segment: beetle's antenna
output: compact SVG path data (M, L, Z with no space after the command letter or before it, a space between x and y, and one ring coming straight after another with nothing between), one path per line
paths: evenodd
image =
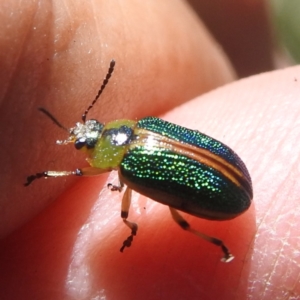
M39 107L38 110L42 112L48 117L59 127L65 130L66 131L70 131L60 123L51 113L44 108L43 107Z
M86 110L82 116L82 120L84 124L86 122L86 118L87 114L89 111L94 105L102 93L110 78L114 70L115 62L114 60L111 60L109 70L108 68L108 72L104 80L103 81L102 85L95 98L88 108Z

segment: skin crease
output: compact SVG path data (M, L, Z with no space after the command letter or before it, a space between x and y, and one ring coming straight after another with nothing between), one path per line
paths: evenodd
M0 293L0 299L135 299L290 299L300 297L299 270L299 183L299 97L300 67L266 73L220 87L234 79L234 72L225 56L206 30L184 2L173 1L132 1L126 7L120 2L109 3L104 0L83 5L74 1L62 3L27 2L2 6L1 66L1 163L2 167L1 202ZM25 189L22 185L27 175L47 169L68 170L85 166L84 157L71 146L55 146L55 140L65 138L67 134L36 110L39 106L47 107L66 127L73 126L96 94L112 57L117 61L115 72L100 101L89 114L89 118L96 118L104 122L118 118L137 119L147 115L158 115L167 120L193 129L197 129L224 142L235 150L245 162L253 179L254 191L254 203L246 214L227 222L211 222L187 216L187 220L197 229L222 239L236 257L230 264L220 263L221 250L183 231L171 219L167 207L134 194L129 220L139 223L139 230L131 248L120 254L119 249L130 232L119 217L121 194L109 191L105 186L108 182L118 183L115 174L96 177L40 180Z

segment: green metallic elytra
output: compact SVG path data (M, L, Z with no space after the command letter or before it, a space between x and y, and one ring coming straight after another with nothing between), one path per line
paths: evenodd
M95 120L86 120L87 113L93 106L103 91L113 71L116 62L112 61L107 75L95 99L82 116L82 123L76 123L76 127L70 128L68 140L56 142L62 144L75 143L75 148L84 152L91 167L69 171L48 171L37 173L28 177L25 186L29 185L33 180L44 177L54 177L74 175L79 176L93 176L114 170L118 171L120 183L119 187L110 185L112 190L122 190L125 183L127 187L122 200L122 207L121 216L124 222L131 230L131 234L124 242L121 251L130 246L138 228L136 224L127 220L131 199L131 194L133 190L163 204L168 205L173 219L184 229L220 247L224 253L223 261L228 262L232 260L233 256L221 240L206 235L192 228L177 211L178 210L206 219L217 220L226 220L234 218L248 209L253 196L251 178L242 160L228 147L222 143L195 130L188 129L162 120L155 117L147 117L138 121L128 120L118 120L110 122L105 125ZM60 127L64 128L47 110L40 109Z
M133 186L133 189L146 196L173 207L199 217L210 219L224 220L232 218L247 210L251 203L252 196L252 186L250 176L243 162L229 147L197 131L191 130L162 120L154 117L149 117L138 121L134 133L136 137L143 136L142 142L137 138L132 142L124 154L124 158L120 164L120 176L128 186Z
M130 188L150 198L180 210L202 218L221 220L231 219L248 209L252 198L251 178L244 164L232 150L223 144L197 131L192 130L170 123L154 117L148 117L138 121L122 120L110 122L105 126L94 148L87 150L90 166L101 169L119 170L120 180ZM130 128L129 135L122 133L119 128ZM120 139L119 146L112 139Z

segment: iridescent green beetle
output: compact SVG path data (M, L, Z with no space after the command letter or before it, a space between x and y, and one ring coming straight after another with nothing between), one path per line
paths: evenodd
M86 120L87 113L94 105L106 86L115 66L115 61L111 61L109 70L95 99L82 116L82 123L76 123L75 127L70 129L68 139L64 141L57 141L58 144L74 143L75 148L84 152L91 167L69 171L45 171L28 177L25 186L29 185L33 180L44 177L56 177L73 175L78 176L94 176L114 170L118 170L120 186L109 185L111 189L121 191L125 184L127 186L122 201L121 217L126 225L131 229L131 234L123 243L121 251L130 246L138 228L137 224L127 220L133 190L154 200L169 206L172 217L182 228L220 247L225 254L221 261L228 262L234 258L228 249L221 240L206 235L193 229L177 211L179 210L201 218L212 220L226 220L234 218L248 209L253 196L251 178L243 162L230 148L220 142L197 131L178 126L155 117L147 117L138 121L128 120L119 120L110 122L105 125L95 120ZM58 126L63 127L51 114L41 108Z

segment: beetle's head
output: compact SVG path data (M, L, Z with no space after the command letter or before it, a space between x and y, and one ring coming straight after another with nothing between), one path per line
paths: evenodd
M76 149L81 149L85 147L88 149L92 149L96 144L101 135L104 125L96 120L92 119L88 120L84 123L77 122L75 126L69 130L69 138L63 141L57 141L57 144L61 144L59 145L70 143L74 143Z

